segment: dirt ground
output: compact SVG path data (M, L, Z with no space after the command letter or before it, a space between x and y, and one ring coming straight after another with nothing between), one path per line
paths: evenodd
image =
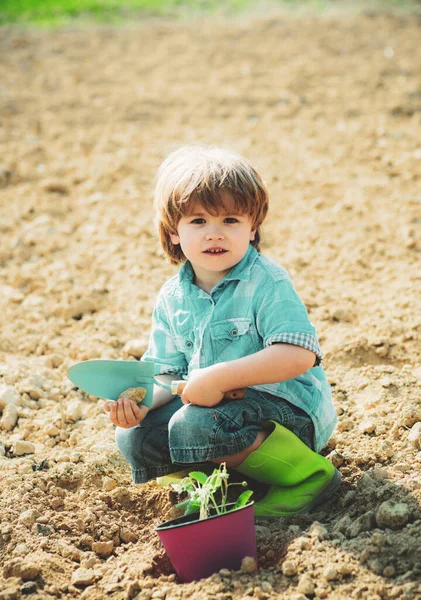
M350 13L299 18L289 15L187 23L152 21L118 29L102 28L53 32L2 30L0 37L0 232L1 321L0 344L0 482L0 599L32 598L143 599L251 600L257 598L406 599L421 598L421 267L421 17ZM259 168L271 192L271 211L265 226L263 251L286 266L318 329L339 418L337 430L323 453L338 466L344 479L340 495L313 516L257 522L259 572L223 572L194 584L179 584L152 527L174 514L171 491L152 482L140 487L131 484L129 469L114 444L114 429L102 409L102 402L75 389L66 377L67 366L84 359L140 357L146 347L154 298L161 285L175 270L162 258L154 235L151 204L154 174L164 155L187 141L218 144L241 152Z

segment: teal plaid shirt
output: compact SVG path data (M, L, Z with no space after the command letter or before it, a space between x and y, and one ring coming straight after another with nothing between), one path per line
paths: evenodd
M177 275L169 280L161 289L154 309L152 331L148 348L141 360L155 362L155 374L173 374L178 377L187 379L190 371L253 354L274 343L287 343L297 345L313 351L317 357L316 365L323 359L315 328L309 319L307 310L293 287L287 271L268 258L260 254L250 245L245 257L214 287L210 294L197 287L193 282L194 272L189 262L184 263ZM315 448L318 452L326 443L334 429L337 419L331 396L331 390L321 366L315 366L294 379L277 383L258 385L252 387L285 399L303 410L311 417L315 427Z

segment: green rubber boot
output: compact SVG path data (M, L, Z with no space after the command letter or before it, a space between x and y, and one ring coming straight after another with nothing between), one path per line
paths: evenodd
M264 426L272 431L257 450L251 453L235 470L260 482L272 485L263 499L255 504L255 515L259 517L274 518L310 512L314 507L329 499L336 490L340 484L340 474L333 465L322 456L314 452L299 439L296 435L286 428L273 421L268 421Z

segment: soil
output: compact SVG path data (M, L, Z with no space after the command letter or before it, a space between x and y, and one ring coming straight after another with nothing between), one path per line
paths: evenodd
M127 27L44 31L1 29L0 164L1 237L0 242L1 309L0 356L1 455L0 598L166 599L249 600L256 598L411 599L420 598L421 554L421 305L421 20L420 16L353 12L295 17L287 14L189 22L147 21ZM264 252L288 268L319 332L339 419L338 427L323 453L340 468L343 480L341 491L322 511L289 520L257 521L259 572L224 571L192 585L179 583L152 527L174 515L174 493L155 484L132 485L128 467L114 443L114 430L98 399L75 389L66 377L66 367L82 359L139 357L146 348L153 303L161 284L176 271L162 257L155 238L151 201L155 171L166 153L186 142L216 143L244 154L259 168L271 192L271 211L264 228Z

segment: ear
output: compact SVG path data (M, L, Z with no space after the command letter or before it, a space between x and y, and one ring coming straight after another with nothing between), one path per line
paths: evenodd
M180 244L180 239L178 235L170 233L169 235L172 243L175 246Z
M250 235L250 241L254 241L255 240L256 230L251 230Z

